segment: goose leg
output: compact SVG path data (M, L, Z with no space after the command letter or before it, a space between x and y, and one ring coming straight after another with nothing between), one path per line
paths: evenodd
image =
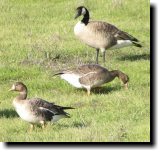
M103 63L105 63L105 50L103 53Z
M90 93L91 88L89 88L91 87L87 88L87 94L89 97Z
M44 121L40 121L40 123L42 127L43 130L45 127L45 122Z
M128 83L126 83L125 85L124 83L124 87L127 91L128 87Z
M90 90L87 90L87 94L89 97L90 93Z
M31 132L32 132L34 128L34 124L30 124L30 127L28 131Z
M96 64L98 64L98 59L99 53L99 49L96 49L96 53L97 51L96 56Z

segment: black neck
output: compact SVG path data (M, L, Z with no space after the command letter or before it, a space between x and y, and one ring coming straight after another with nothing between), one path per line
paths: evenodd
M86 8L86 12L82 20L80 21L83 22L86 26L88 24L89 20L89 13L87 9Z

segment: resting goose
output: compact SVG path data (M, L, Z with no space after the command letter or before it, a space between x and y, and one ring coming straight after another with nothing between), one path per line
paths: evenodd
M128 86L129 77L125 74L122 72L118 70L109 71L105 68L97 64L86 64L88 65L83 65L78 67L71 70L67 70L54 74L55 75L60 75L62 79L66 80L69 83L73 86L77 88L84 88L87 90L87 94L90 95L90 92L91 88L94 88L102 85L103 84L110 82L116 77L118 77L124 84L125 88L129 87Z
M50 121L55 122L62 118L70 118L69 114L64 111L66 109L74 109L71 107L64 107L56 105L53 103L49 103L49 102L39 98L27 99L27 87L21 82L17 82L13 84L11 89L9 90L12 91L18 91L19 93L19 94L13 101L13 106L14 106L16 111L21 118L31 124L30 129L32 130L34 126L34 124L41 124L42 126L43 129L46 122L46 121Z
M128 46L133 45L137 47L142 47L139 43L139 41L134 37L125 32L118 29L118 28L111 24L105 22L99 21L89 21L89 11L83 6L81 6L77 8L76 11L75 19L80 16L83 15L83 19L76 24L74 28L74 33L76 36L77 37L86 44L96 49L97 53L96 58L96 62L98 65L98 61L99 49L103 54L103 62L105 62L105 51L109 49L116 49Z

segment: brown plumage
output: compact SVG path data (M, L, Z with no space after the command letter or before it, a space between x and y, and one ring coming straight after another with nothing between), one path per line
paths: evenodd
M74 109L71 107L64 107L53 104L55 103L50 103L47 101L39 98L27 99L27 87L21 82L17 82L13 84L11 89L9 90L12 91L18 91L19 93L19 94L13 101L13 105L15 108L19 116L24 120L30 123L32 129L34 124L41 124L43 128L46 122L46 121L50 121L55 122L62 118L70 118L69 114L64 111L66 109Z
M77 37L86 44L96 49L97 50L96 63L98 63L98 57L99 51L100 49L102 53L103 51L103 59L105 63L105 51L108 49L114 49L128 46L133 45L138 47L142 47L139 43L138 39L137 39L134 37L125 32L118 29L118 28L111 24L105 22L99 21L89 21L89 13L87 9L83 6L76 8L77 15L76 13L75 19L76 18L81 15L83 15L84 16L82 20L77 23L74 28L74 32Z
M61 75L61 78L65 80L75 87L78 88L83 88L87 89L88 96L90 93L91 88L94 88L102 85L106 83L110 82L116 77L118 77L124 84L126 89L128 86L129 77L125 74L122 72L118 70L109 71L105 68L97 64L86 64L88 65L83 65L73 69L69 70L65 70L54 75Z

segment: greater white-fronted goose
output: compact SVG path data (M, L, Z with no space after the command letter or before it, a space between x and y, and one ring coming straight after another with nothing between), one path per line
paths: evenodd
M102 21L89 21L90 16L89 15L89 11L83 6L81 6L76 9L76 14L75 19L80 16L83 15L83 19L76 24L74 28L74 32L76 36L77 37L86 44L96 49L97 53L96 58L96 62L98 65L98 61L99 49L103 54L103 62L105 62L105 51L109 49L115 49L124 47L128 46L133 45L137 47L142 47L138 40L134 37L123 31L122 31L113 25Z
M34 126L34 124L41 124L42 126L43 129L45 124L48 121L55 122L62 118L70 118L69 114L64 111L66 109L74 109L71 107L64 107L56 105L53 103L49 103L49 102L39 98L27 99L27 87L21 82L17 82L13 84L10 90L11 91L18 91L19 93L19 94L13 101L13 106L14 106L16 111L21 118L31 124L31 128L30 129L32 130Z
M109 71L105 68L97 64L86 64L88 65L83 65L73 69L69 70L65 70L61 72L54 74L55 75L60 75L62 79L66 80L69 83L73 86L77 88L83 88L87 89L87 94L90 95L90 92L91 88L94 88L102 85L103 84L107 83L111 81L116 77L118 77L124 84L125 88L128 88L128 84L129 78L127 75L122 72L118 70Z

